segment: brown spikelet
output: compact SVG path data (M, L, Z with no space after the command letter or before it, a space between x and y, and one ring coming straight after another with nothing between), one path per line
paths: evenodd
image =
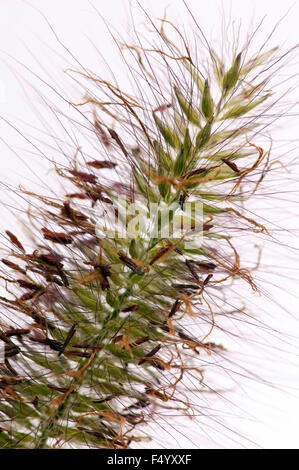
M137 304L133 304L135 305L132 305L122 309L121 311L124 312L131 312L139 310L139 305Z
M141 365L148 360L150 360L147 358L151 358L161 349L161 345L157 345L157 346L153 348L150 352L145 355L143 359L141 359L138 363L138 365Z
M35 259L40 263L45 263L49 265L58 269L62 269L63 268L63 264L61 262L63 258L63 257L57 254L57 253L52 252L47 254L43 254L37 255L39 254L34 255Z
M8 260L4 259L1 259L2 263L14 270L19 272L23 274L26 274L26 271L20 267L16 264Z
M62 354L69 343L74 335L76 331L76 324L73 324L69 331L68 332L66 338L59 351L58 356L60 356Z
M69 356L81 357L85 358L89 358L91 357L91 353L81 351L71 350L66 350L65 352L64 350L64 355Z
M25 329L21 328L19 329L15 329L11 328L13 329L6 330L5 334L9 337L12 336L19 336L26 335L30 333L30 329Z
M161 257L169 252L170 248L168 247L162 247L151 260L149 263L149 265L152 265L158 261Z
M208 284L211 279L213 276L213 274L209 274L205 279L203 283L204 285Z
M16 385L25 382L27 379L24 377L18 377L4 376L0 376L0 386L4 384L7 385Z
M183 176L183 179L187 179L193 176L195 176L199 174L201 174L206 171L207 171L207 168L200 168L189 172Z
M67 201L63 203L63 207L61 211L61 214L76 223L83 222L87 220L89 218L80 212L72 209L69 202Z
M139 265L132 259L127 256L121 251L119 251L118 254L119 257L122 262L134 272L137 274L143 274L144 271L141 266L137 266Z
M118 335L114 337L111 342L114 344L117 343L123 339L123 335Z
M108 128L108 130L112 138L113 139L115 140L126 157L128 157L128 153L121 140L117 133L112 129L110 128Z
M87 199L90 197L85 193L69 193L71 194L66 194L66 197L70 198Z
M34 290L36 291L41 289L41 286L38 285L24 280L17 280L16 282L21 286L19 287L25 288L30 290Z
M42 228L42 231L45 239L52 241L52 242L61 244L65 245L67 244L71 244L73 240L72 237L64 233L60 232L52 232L45 228Z
M165 104L163 104L157 107L153 110L154 114L156 112L162 112L171 107L172 105L169 103Z
M75 170L69 170L69 171L73 176L82 181L87 182L92 184L96 184L97 182L97 177L93 174L83 172Z
M102 270L100 266L99 268L92 272L86 275L79 280L80 283L84 284L92 282L96 280L100 281L101 288L104 290L109 288L109 280L108 280L104 270Z
M180 308L182 304L183 303L178 300L176 300L171 309L170 314L169 312L168 318L172 318L175 314Z
M30 292L23 294L19 299L19 300L24 302L25 301L33 299L36 295L36 293L34 292Z
M207 270L214 270L216 268L216 264L208 262L195 262L196 266L197 266L201 269L206 271Z
M234 171L237 173L239 173L239 170L236 164L225 158L222 158L221 160Z
M149 341L150 339L150 337L149 336L146 336L139 338L129 345L132 347L143 344L145 342Z
M93 161L91 161L87 162L87 165L97 169L112 169L116 167L117 165L118 164L109 161L105 161L95 160Z
M108 148L110 147L110 139L106 132L97 119L95 119L94 124L97 134L104 145Z

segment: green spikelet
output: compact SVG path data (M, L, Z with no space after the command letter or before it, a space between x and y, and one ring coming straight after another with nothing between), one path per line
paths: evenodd
M201 127L200 120L200 118L198 114L193 108L191 103L187 101L177 87L174 87L174 89L179 105L189 121L199 127Z
M156 124L163 137L168 144L172 147L175 148L179 148L180 144L180 140L177 134L172 130L157 117L155 113L153 113L153 116Z
M231 109L222 116L221 120L230 119L234 119L243 116L256 107L261 104L271 96L271 94L266 94L266 95L259 99L248 103L248 104L244 105L242 104L233 106Z
M241 53L239 53L236 58L232 66L229 70L224 77L223 82L223 94L225 95L236 85L240 72Z
M212 124L213 120L211 118L206 124L202 130L198 132L197 136L196 137L196 150L200 150L209 140L211 135Z
M205 82L204 90L202 95L201 108L204 115L207 120L211 119L211 118L213 114L213 103L212 98L210 93L210 89L209 84L207 79Z

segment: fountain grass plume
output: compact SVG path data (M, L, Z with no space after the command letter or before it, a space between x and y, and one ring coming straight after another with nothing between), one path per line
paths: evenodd
M209 383L209 363L230 354L224 344L218 344L213 337L223 316L246 315L246 310L232 308L229 299L231 286L240 281L254 292L260 291L253 270L244 264L235 243L241 232L268 239L272 236L265 222L247 210L247 201L258 192L273 165L271 154L272 139L266 148L259 143L259 137L271 124L279 100L271 86L271 78L288 56L274 48L248 56L249 40L245 44L231 43L229 56L197 41L198 50L192 51L188 39L176 24L163 17L151 45L119 43L120 54L130 54L130 72L136 82L135 94L83 67L66 69L66 73L85 90L81 102L69 102L84 121L81 130L98 150L92 156L81 147L66 156L66 163L53 162L53 167L66 191L53 196L23 187L16 190L21 197L31 199L28 211L32 249L11 231L6 230L6 242L10 245L2 255L1 279L3 284L0 300L2 312L0 333L3 355L0 372L0 448L59 448L64 447L127 448L137 442L144 446L151 436L146 427L162 409L170 416L179 414L195 420L201 405L194 404L194 397L214 389ZM181 237L163 236L165 218L158 219L158 234L154 236L105 237L105 211L111 209L113 216L119 214L115 204L120 196L125 200L126 210L134 203L145 211L153 204L163 207L174 206L183 213L188 202L201 204L203 218L200 232L193 230L192 238L202 237L200 246L188 246L185 233ZM187 385L188 377L197 383L191 395ZM191 229L197 222L191 217ZM256 256L252 243L249 249ZM130 213L128 223L136 214ZM175 34L176 42L169 35Z

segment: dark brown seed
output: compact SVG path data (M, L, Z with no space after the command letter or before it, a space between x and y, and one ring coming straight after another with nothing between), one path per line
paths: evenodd
M113 140L114 139L116 141L119 146L126 157L128 156L128 153L120 139L118 135L113 129L109 128L108 129L108 130Z
M98 264L97 263L85 262L84 264L90 264L94 266L94 271L91 272L82 278L80 282L83 283L88 283L96 281L94 280L98 280L100 281L101 289L105 290L109 288L110 286L108 278L109 274L110 276L110 271L107 266Z
M139 305L135 304L130 306L129 306L121 310L123 312L137 311L139 309Z
M118 164L109 161L105 161L96 160L88 162L87 161L87 165L97 169L112 169L116 167L117 165Z
M185 179L187 179L193 176L195 176L201 174L206 171L207 171L207 168L200 168L189 172L185 175L182 177Z
M73 349L74 348L85 349L91 349L97 351L103 350L101 349L103 348L99 346L95 346L88 344L72 344Z
M49 346L52 350L56 351L60 351L62 347L62 343L56 340L54 340L47 338L45 342L45 344Z
M181 193L179 199L179 204L182 210L184 209L184 204L186 200L187 196L187 194L185 193Z
M156 361L152 360L151 363L153 366L162 371L166 370L165 369L165 367L160 363Z
M199 278L197 274L191 261L187 260L186 259L185 263L194 279L198 282L199 282Z
M167 104L163 104L159 106L153 110L154 114L156 112L162 112L171 107L172 105L169 103L165 103Z
M161 393L153 389L149 388L148 387L145 391L146 394L151 395L162 400L163 401L165 401L165 397L164 394Z
M143 272L142 268L137 265L132 259L128 257L121 251L120 252L119 250L118 255L122 262L134 272L139 275L143 274Z
M0 340L1 340L8 344L11 344L11 340L9 340L9 338L7 334L0 331Z
M4 259L0 260L7 266L23 274L26 274L26 271L20 267L16 264L8 260Z
M42 228L42 231L44 235L44 238L53 242L54 243L58 243L66 245L67 244L71 244L73 240L70 236L62 232L52 232L45 228Z
M206 262L208 263L200 262L195 262L195 264L199 267L204 270L214 270L217 266L213 263Z
M129 406L128 409L133 408L144 408L150 405L151 402L147 400L143 399L138 400L135 404Z
M27 289L36 291L41 290L42 287L36 284L23 280L17 280L16 282L21 286L19 287L25 288Z
M111 400L118 396L117 394L114 394L110 395L103 399L99 400L93 400L93 403L103 403Z
M0 376L0 386L6 385L10 386L15 385L22 383L27 380L23 377L19 377L5 376Z
M182 303L178 300L176 300L172 307L170 312L168 316L168 318L174 317L173 316L179 309Z
M110 139L108 135L107 134L104 129L97 120L95 120L94 125L98 135L100 139L107 148L110 146Z
M49 275L46 275L46 278L47 282L54 283L61 287L64 286L64 283L57 278L57 277Z
M53 252L52 253L46 254L42 254L38 256L36 256L37 261L43 262L60 269L64 266L63 265L60 261L64 258L63 257Z
M91 183L92 184L96 184L97 182L97 178L94 174L82 172L74 170L69 170L70 173L77 178L85 182Z
M105 437L106 436L102 433L97 431L92 431L87 428L81 426L77 426L77 429L85 433L93 436L100 439L104 439ZM115 443L120 441L114 441ZM120 443L121 445L123 444L121 443Z
M189 336L182 332L178 332L178 335L183 339L187 341L191 341L193 343L200 344L198 345L202 344L195 339Z
M79 357L90 358L91 356L91 354L86 352L76 351L70 350L68 350L63 353L67 356L74 356Z
M199 286L195 284L173 284L173 287L176 289L182 290L186 289L197 290L199 289Z
M119 335L115 337L114 337L111 342L115 344L116 343L122 340L123 339L123 335Z
M62 215L67 217L76 223L81 221L85 221L89 218L80 212L76 211L75 211L70 207L70 203L68 202L64 202L63 206L64 206L61 212Z
M104 290L108 289L110 286L108 278L109 275L110 277L110 271L108 267L103 265L99 265L97 269L100 273L101 274L100 281L101 288Z
M154 257L150 262L149 265L152 265L158 260L165 254L169 251L171 247L169 246L165 247L163 247L158 251Z
M153 321L150 321L151 324L156 326L162 329L163 331L170 332L170 328L169 327L165 325L165 323L162 324L158 322L151 320Z
M161 346L162 345L158 345L154 348L151 351L145 355L143 359L141 359L138 363L138 365L140 365L147 361L147 359L145 358L152 357L160 350Z
M213 276L213 274L209 274L206 278L203 283L204 285L208 284L208 283Z
M6 344L5 347L5 358L9 357L13 357L20 353L20 349L19 347L12 344Z
M36 342L40 344L44 344L48 346L53 350L56 351L60 351L62 346L62 343L58 341L50 339L51 338L41 338L34 336L29 336L29 339L34 342Z
M38 396L35 396L32 402L31 402L35 408L38 406L39 400Z
M59 271L59 274L63 282L64 286L68 287L69 286L69 282L64 272L65 271L60 270L62 271Z
M14 234L7 230L6 233L10 239L11 243L18 247L23 253L25 253L25 249L24 248L17 238Z
M17 371L13 368L8 360L8 359L5 358L5 365L8 370L9 371L11 375L16 376L14 377L18 376L18 375Z
M214 349L212 350L218 349L224 351L225 351L225 347L224 349L223 345L214 343L215 342L206 342L208 343L204 343L204 346L210 349Z
M98 200L105 203L109 204L113 204L112 200L108 198L101 195L102 194L97 194L96 199L97 200Z
M30 336L28 337L31 341L36 342L41 344L45 344L46 342L46 338L43 338L34 336Z
M221 160L234 171L238 173L239 173L239 170L236 164L225 158L222 158Z
M134 347L144 343L145 342L149 341L150 339L150 337L149 336L145 336L143 337L142 337L136 340L132 343L129 345L132 347Z
M211 224L203 224L202 229L204 231L209 231L212 227L213 229L213 225Z
M29 292L24 294L18 299L23 302L24 302L28 300L31 300L36 294L36 292Z
M85 193L70 193L72 194L67 194L66 197L70 198L87 199L90 197Z
M65 340L58 354L59 357L64 351L66 347L67 346L74 335L76 331L76 324L73 324L68 332Z
M21 329L10 329L5 332L6 336L10 337L13 336L19 336L26 335L30 333L30 329L23 329L19 328Z
M69 391L69 388L64 388L49 384L47 384L47 387L51 389L52 390L57 391L63 393L65 393ZM75 391L71 392L71 393L75 393L73 392Z
M99 201L110 204L114 204L113 203L109 198L103 196L102 193L102 189L96 190L98 189L86 192L87 197L91 199L95 202Z

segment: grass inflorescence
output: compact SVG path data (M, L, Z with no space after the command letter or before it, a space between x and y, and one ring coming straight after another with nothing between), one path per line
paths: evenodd
M69 102L84 117L87 137L98 144L97 155L92 156L79 146L63 163L53 162L53 167L65 190L54 196L22 187L17 190L22 198L29 198L30 243L7 230L5 234L7 249L1 256L3 289L0 299L2 311L0 334L4 355L0 371L0 448L57 448L65 446L108 448L126 448L144 438L150 438L145 428L160 410L167 411L167 416L182 415L194 418L200 408L188 391L188 378L196 383L196 394L214 391L209 384L209 362L227 356L226 346L213 338L223 316L246 315L246 307L235 309L228 299L231 286L240 281L255 293L259 290L253 270L244 264L235 242L241 232L271 238L267 223L246 210L247 201L258 192L273 164L270 139L267 147L258 143L259 132L268 126L268 118L278 101L271 87L271 76L287 56L274 48L248 56L248 44L232 45L229 56L208 47L202 54L194 52L179 28L165 17L161 22L152 45L118 43L121 53L130 55L131 73L136 81L135 94L84 68L68 68L65 72L86 90L81 102ZM164 207L177 203L183 211L187 202L200 202L203 210L202 241L200 247L190 247L184 238L158 236L149 239L139 236L133 238L105 237L105 209L117 210L113 204L121 194L128 205L135 203L145 210L154 203ZM163 218L158 228L163 232ZM176 42L168 35L174 33Z

